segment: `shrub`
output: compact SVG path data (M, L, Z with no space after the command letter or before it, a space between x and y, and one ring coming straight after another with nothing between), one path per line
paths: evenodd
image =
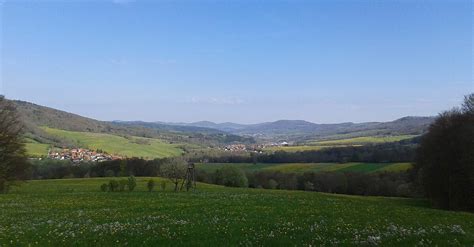
M220 183L222 185L230 187L248 187L248 180L244 172L239 168L232 166L226 166L218 170Z
M109 183L109 191L114 192L118 190L119 185L118 181L114 179L115 180L110 180Z
M149 192L150 192L154 189L155 185L155 181L152 179L150 179L147 183L147 187Z
M129 191L133 191L135 189L136 185L136 178L134 176L130 176L128 179L128 187Z
M100 191L107 192L109 188L109 187L105 182L104 184L102 184L100 188L102 190Z
M126 179L120 179L119 181L119 185L118 190L120 191L124 191L126 186L127 186L128 182Z
M166 181L162 181L160 185L161 186L161 190L164 191L165 191L166 187Z

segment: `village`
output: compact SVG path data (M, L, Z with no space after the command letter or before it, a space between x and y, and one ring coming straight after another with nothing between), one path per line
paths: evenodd
M263 149L270 147L276 147L289 146L289 143L285 141L281 142L275 142L264 144L255 144L251 145L237 144L227 145L222 148L224 151L233 152L240 152L247 151L261 153Z
M81 148L75 148L71 149L50 149L48 155L49 159L64 160L70 160L74 162L88 161L99 162L106 161L123 159L123 157L115 155L111 155L104 152L100 152L99 150L95 151L87 149Z

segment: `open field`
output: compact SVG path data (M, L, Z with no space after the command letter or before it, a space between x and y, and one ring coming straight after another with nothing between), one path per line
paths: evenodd
M92 149L101 149L109 153L129 157L142 157L147 159L177 156L184 152L179 147L179 145L165 143L157 139L137 137L125 137L114 135L98 133L80 132L68 131L43 127L43 129L49 134L71 141L81 147Z
M289 146L278 146L268 147L263 150L273 152L278 151L293 152L312 151L318 151L323 149L340 147L357 146L363 146L359 144L356 144L352 145L309 145Z
M349 163L259 163L255 164L251 163L201 163L196 165L197 169L212 172L223 166L229 165L238 167L248 172L265 171L277 171L290 173L291 172L295 173L308 172L359 172L363 173L380 172L386 171L391 172L405 171L412 167L410 163L363 163L351 162Z
M261 245L272 246L307 245L363 245L406 246L422 245L435 246L471 246L474 241L474 214L430 209L424 200L390 198L345 196L311 192L228 188L199 184L197 192L184 192L176 193L169 191L157 191L150 193L145 191L146 178L138 178L138 186L135 192L99 192L99 186L109 179L78 179L31 181L7 194L0 195L0 245L24 246L28 245L85 246L97 245L108 246L118 246L197 245L201 246L220 245Z
M39 143L34 140L30 139L26 139L25 142L25 146L27 153L29 157L39 157L46 156L50 147L50 145L49 144L45 144Z
M354 146L361 146L371 144L378 144L382 143L395 142L412 138L417 136L415 135L401 135L397 136L372 136L349 138L344 138L331 140L315 141L308 142L306 145L286 146L280 146L268 147L263 150L268 152L280 151L291 152L312 151L316 151L324 149L331 148Z
M343 139L331 140L319 141L315 141L311 142L311 144L324 146L345 145L354 145L375 144L382 143L395 142L403 140L410 139L416 137L416 135L399 135L397 136L375 136L359 137Z

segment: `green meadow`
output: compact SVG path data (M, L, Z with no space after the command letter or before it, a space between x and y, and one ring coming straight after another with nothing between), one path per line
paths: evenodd
M0 246L174 246L178 245L197 246L234 246L238 245L253 246L323 246L375 245L392 246L471 246L474 242L474 214L431 209L426 201L413 199L347 196L312 192L229 188L199 183L196 192L172 192L170 184L166 190L145 191L147 178L140 178L135 192L101 192L98 187L109 180L105 178L93 179L78 179L29 181L7 194L0 194Z
M255 164L251 163L200 163L196 165L197 169L209 172L213 172L218 169L224 166L233 166L238 167L247 172L268 171L277 171L287 173L317 172L358 172L362 173L383 172L396 172L408 170L412 165L409 163L366 163L351 162L347 163L259 163Z
M39 157L46 156L48 153L50 146L49 144L43 144L31 139L26 139L25 142L25 146L27 153L29 157Z
M325 146L352 145L354 145L375 144L393 142L396 142L416 137L416 135L398 135L396 136L370 136L350 138L333 140L314 141L310 144Z
M147 159L159 158L175 156L182 154L183 150L179 148L179 145L173 144L169 144L157 139L137 137L126 137L108 134L99 133L81 132L68 131L43 127L43 130L52 135L75 143L79 147L88 148L93 150L100 149L112 154L114 154L126 157L141 157Z

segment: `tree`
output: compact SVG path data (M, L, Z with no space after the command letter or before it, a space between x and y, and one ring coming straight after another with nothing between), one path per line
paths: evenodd
M219 169L220 171L220 184L230 187L248 187L248 180L245 174L242 170L237 167L233 166L224 166L223 168Z
M26 179L29 165L26 156L25 146L22 140L23 125L20 120L20 118L13 103L7 100L2 96L0 96L0 193L7 193L10 187L18 181Z
M155 181L152 179L150 179L147 183L147 188L149 192L152 192L155 186Z
M160 168L162 176L163 176L169 179L174 185L174 191L177 192L180 181L183 179L186 173L187 167L187 163L184 159L180 158L173 158L164 163Z
M128 187L129 191L133 191L135 189L137 182L136 183L136 178L134 176L130 176L128 179Z
M415 168L419 178L427 196L436 207L453 210L474 210L474 94L465 97L465 101L460 109L456 108L450 111L441 113L430 127L427 134L423 136L421 143L417 151L416 165Z

